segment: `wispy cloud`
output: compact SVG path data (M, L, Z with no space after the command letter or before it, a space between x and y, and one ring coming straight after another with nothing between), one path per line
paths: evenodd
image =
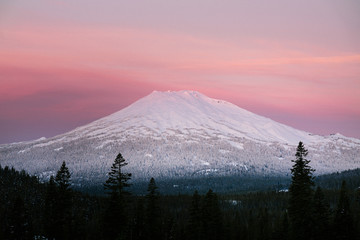
M129 3L114 1L108 2L111 7L102 6L99 12L93 1L70 2L66 1L24 1L22 6L8 3L8 10L13 6L17 13L11 18L9 13L2 14L0 36L0 101L6 121L12 121L30 109L51 115L75 116L77 111L80 119L92 119L119 109L154 90L166 90L195 89L214 97L225 99L261 114L289 120L291 116L308 116L312 119L324 116L342 116L360 121L360 61L360 50L355 43L359 36L358 31L349 35L355 14L356 4L352 8L344 7L339 10L346 23L344 27L331 15L332 9L342 7L333 2L319 8L310 9L302 3L290 4L287 13L273 3L264 2L268 9L260 15L253 15L261 10L255 4L233 1L227 5L208 4L204 7L198 2L201 9L187 8L194 2L159 3L164 8L142 9L136 2ZM312 13L307 20L294 15L298 12L306 13ZM317 13L321 13L328 22L319 22ZM100 106L87 112L90 106ZM33 120L40 120L34 113ZM86 4L86 12L80 11ZM41 10L38 6L44 6L47 10ZM217 19L214 14L219 14Z

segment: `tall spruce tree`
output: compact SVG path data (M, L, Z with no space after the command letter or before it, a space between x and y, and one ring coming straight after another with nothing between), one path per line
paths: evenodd
M50 240L55 239L58 226L57 226L56 222L58 218L56 211L57 191L56 182L55 184L54 176L51 176L49 182L46 186L45 200L43 222L44 230L45 232L45 236Z
M124 173L122 172L122 168L126 166L128 164L120 153L119 153L115 159L114 162L111 167L111 171L108 174L109 177L104 185L105 190L107 190L107 193L111 195L118 195L120 198L127 194L129 194L129 192L125 190L125 188L130 186L131 185L127 182L131 179L131 173Z
M289 190L290 195L289 200L289 205L288 209L290 222L291 231L291 235L294 240L303 240L310 239L312 234L312 212L313 188L314 184L313 169L309 166L310 160L307 159L308 151L304 146L302 142L299 142L295 156L296 156L296 159L291 161L295 163L294 164L291 170L292 176L292 181Z
M147 239L151 240L160 239L161 237L162 230L161 223L161 218L159 201L159 197L158 188L154 179L155 178L151 178L149 183L148 186L146 198L146 211L145 222L147 237Z
M203 239L215 240L219 240L224 238L223 234L222 217L222 216L217 196L214 192L210 189L205 196L202 208L202 221L203 219L202 228L203 226L202 233Z
M55 177L55 182L57 186L57 190L56 194L54 210L55 211L54 215L56 216L55 223L57 226L54 233L55 235L55 239L71 239L72 231L72 193L70 188L71 182L71 175L67 166L66 165L65 160L62 164Z
M121 169L127 165L120 152L115 159L111 167L111 171L108 173L108 178L104 186L105 189L110 196L108 200L108 205L105 211L103 224L104 222L104 239L125 239L128 226L128 218L126 210L126 197L130 194L125 188L131 186L128 182L131 178L131 173L124 173Z
M57 184L59 188L59 191L62 193L68 192L71 184L70 181L71 175L67 166L66 165L65 161L64 160L60 168L57 172L55 179L55 181Z

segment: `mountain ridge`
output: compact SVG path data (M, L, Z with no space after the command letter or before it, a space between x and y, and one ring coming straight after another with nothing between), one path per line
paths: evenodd
M287 144L295 145L300 141L307 143L316 142L321 140L322 136L299 130L274 121L269 118L263 117L241 108L229 102L210 98L198 92L184 90L176 92L170 91L164 92L154 91L149 95L141 99L121 110L84 126L75 129L74 131L83 130L98 124L111 130L116 130L117 125L122 124L128 127L135 126L147 128L152 130L159 134L167 134L167 129L173 130L196 129L208 130L209 129L215 130L219 129L227 134L233 134L237 136L247 137L249 139L263 141L267 142L271 140ZM195 115L195 118L191 117Z
M90 182L100 182L104 180L117 153L121 152L129 164L127 170L133 173L134 179L145 179L149 177L168 178L238 175L287 175L289 171L297 143L302 140L310 151L309 156L318 173L327 173L355 168L359 166L360 160L359 152L360 140L346 137L339 134L324 136L316 135L290 127L250 112L226 101L210 98L196 91L160 92L155 91L117 112L63 134L47 139L41 138L37 140L23 143L0 145L0 164L22 169L46 179L61 165L61 161L66 161L73 173L74 180L79 184L86 184Z

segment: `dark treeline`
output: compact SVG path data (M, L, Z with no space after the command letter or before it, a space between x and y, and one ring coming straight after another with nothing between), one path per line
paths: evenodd
M360 186L360 168L344 171L340 173L339 172L323 175L320 176L315 179L316 184L319 186L323 188L334 189L340 189L342 184L342 179L346 179L347 186L350 188L355 188Z
M312 175L313 170L309 165L310 161L306 159L307 151L300 142L292 170L292 180L289 191L266 191L246 193L218 195L210 189L204 195L194 191L192 195L163 195L162 190L153 178L149 179L146 195L135 195L130 193L131 173L122 172L127 163L121 154L117 155L108 175L108 180L103 184L107 196L93 196L71 189L71 174L64 161L55 175L46 183L40 183L36 177L29 176L25 171L19 172L12 168L0 166L0 239L132 239L136 240L169 239L193 240L208 239L242 239L246 240L281 239L360 239L360 188L354 186L354 174L346 175L337 174L336 182L329 176L329 184L334 188L319 188L326 185L326 180L322 179L319 185ZM346 183L350 179L351 184Z

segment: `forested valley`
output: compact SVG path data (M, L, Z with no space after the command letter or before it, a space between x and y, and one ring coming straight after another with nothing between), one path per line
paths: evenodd
M56 173L47 183L42 183L35 177L9 167L0 167L0 239L128 239L133 240L171 239L208 240L227 239L252 240L283 239L360 239L360 169L314 178L311 163L307 158L307 151L300 141L291 170L291 183L289 189L219 194L210 189L203 194L195 190L192 194L182 194L168 195L156 184L156 179L149 177L146 194L141 195L130 192L131 173L125 172L123 168L127 163L120 153L116 156L108 175L108 179L104 184L105 195L96 195L73 189L71 182L71 171L64 161Z

